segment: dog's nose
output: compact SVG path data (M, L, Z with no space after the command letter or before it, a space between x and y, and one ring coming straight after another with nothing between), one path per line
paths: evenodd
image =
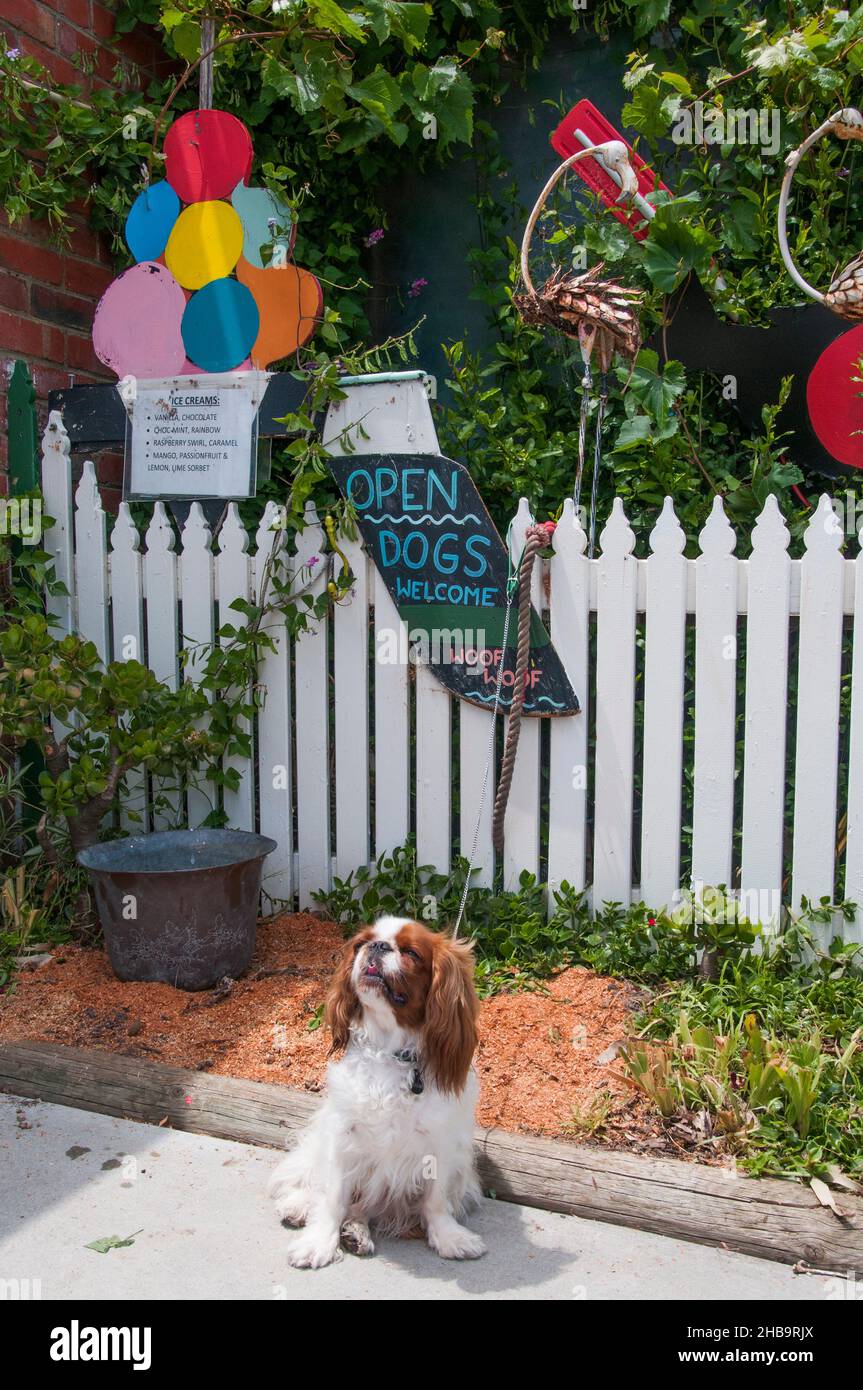
M391 952L392 948L391 944L385 941L375 940L369 944L369 951L384 954Z

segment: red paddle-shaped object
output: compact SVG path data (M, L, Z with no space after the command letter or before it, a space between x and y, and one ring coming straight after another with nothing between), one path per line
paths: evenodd
M645 200L646 195L658 190L671 192L621 135L589 100L583 98L562 120L551 136L551 144L562 160L568 158L580 149L612 140L622 141L627 146L630 162L638 178L638 192L632 205L619 203L621 187L595 158L587 158L572 166L572 171L596 193L619 221L628 227L636 239L641 240L647 235L647 223L650 217Z

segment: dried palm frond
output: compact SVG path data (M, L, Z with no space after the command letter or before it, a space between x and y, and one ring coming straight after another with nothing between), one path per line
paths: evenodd
M582 158L591 157L615 177L621 188L621 200L634 197L638 190L638 179L630 163L628 147L621 141L614 140L579 150L562 163L551 176L539 196L527 222L522 240L520 265L524 290L513 296L513 301L523 320L529 324L554 328L579 341L586 362L596 350L602 372L606 373L616 352L633 364L641 344L638 309L643 297L642 292L601 277L603 262L581 274L556 269L542 287L537 290L531 279L529 261L531 239L540 213L552 188L569 167Z
M837 275L824 296L824 305L845 319L856 321L863 320L863 252L861 252Z
M613 280L600 278L605 264L601 262L588 271L578 274L557 269L541 288L514 295L513 302L525 323L555 328L572 338L578 338L586 332L595 333L595 346L602 370L607 371L615 352L632 363L642 344L637 310L643 298L642 292L619 284Z

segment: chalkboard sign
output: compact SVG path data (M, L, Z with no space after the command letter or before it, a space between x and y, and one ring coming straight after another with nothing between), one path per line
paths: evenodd
M506 549L465 466L433 453L332 456L328 462L342 494L354 504L361 535L408 630L410 649L453 694L486 709L493 705L500 662L504 664L500 708L507 710L512 700L517 630L517 602L513 601L506 650L502 649L508 566ZM531 645L524 713L538 717L578 713L579 703L538 614L531 612ZM390 651L378 633L377 661L404 660L407 654L398 650L399 634L393 633Z

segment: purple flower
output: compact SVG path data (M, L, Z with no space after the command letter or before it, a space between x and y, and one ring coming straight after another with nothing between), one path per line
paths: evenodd
M8 50L7 51L5 56L12 61L17 60L20 56L20 49L16 47Z
M408 291L408 296L414 298L418 297L427 286L429 282L424 278L420 277L413 280Z
M385 232L383 228L376 228L364 239L364 243L367 248L369 248L377 244L384 238Z

